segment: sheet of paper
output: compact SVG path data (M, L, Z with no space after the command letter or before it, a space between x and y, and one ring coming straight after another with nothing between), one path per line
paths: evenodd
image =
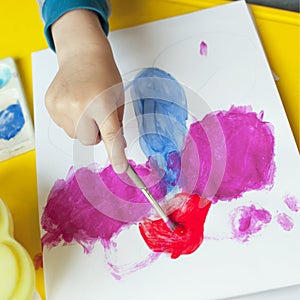
M239 108L246 107L254 113L272 128L275 143L273 160L275 165L272 185L244 192L236 199L218 201L211 206L205 224L204 241L194 253L172 260L167 253L156 257L146 245L139 232L137 223L124 230L113 240L118 245L110 251L106 251L99 241L87 255L80 244L74 241L67 244L63 242L52 248L45 247L43 252L47 298L52 299L119 299L123 297L134 299L215 299L232 297L300 283L299 273L300 265L300 213L297 207L300 198L299 185L299 156L274 80L248 8L243 1L229 4L132 28L112 32L109 37L117 63L125 83L133 80L137 73L146 68L158 68L168 73L180 83L186 95L189 116L188 125L201 120L206 116L218 111L229 112L232 106ZM36 145L39 205L41 219L50 193L57 179L66 179L71 166L76 170L95 162L104 168L109 163L102 144L92 147L86 147L71 139L50 119L44 104L45 93L58 68L55 55L48 49L33 54L33 69ZM252 206L263 209L270 218L247 241L236 238L231 227L232 213L242 207ZM127 152L129 158L140 164L147 160L138 143L138 131L132 105L129 100L124 117L124 130L128 145ZM42 237L47 233L42 229Z

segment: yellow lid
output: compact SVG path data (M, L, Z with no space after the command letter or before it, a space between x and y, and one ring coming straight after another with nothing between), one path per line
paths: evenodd
M35 284L35 273L32 260L26 251L13 237L13 224L10 212L4 203L0 198L0 300L31 300L33 295Z

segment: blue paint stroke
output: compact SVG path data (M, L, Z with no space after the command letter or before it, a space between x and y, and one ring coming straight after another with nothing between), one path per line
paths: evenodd
M5 65L0 65L0 88L4 87L10 80L12 78L12 74L9 67Z
M0 111L0 139L9 140L14 137L20 132L24 125L25 124L25 120L22 111L22 109L19 103L8 106L5 110Z
M145 68L138 74L130 85L132 98L135 112L137 119L140 136L139 142L143 151L148 158L151 157L151 163L165 172L163 180L167 182L169 192L176 184L180 169L180 151L182 150L184 138L187 132L186 121L188 117L186 96L182 87L169 73L157 68Z

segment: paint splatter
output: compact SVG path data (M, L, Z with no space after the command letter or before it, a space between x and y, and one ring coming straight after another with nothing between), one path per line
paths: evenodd
M121 229L139 221L150 212L151 206L147 201L144 196L136 187L131 185L131 181L126 174L119 175L115 174L111 166L97 172L92 171L88 168L82 168L78 170L71 169L69 175L66 180L58 180L53 187L48 197L48 200L41 221L42 227L46 232L42 238L43 246L52 247L58 245L61 241L65 244L76 242L83 246L85 252L88 253L93 249L95 243L100 240L105 248L111 238L119 233ZM166 188L163 189L163 184L158 181L157 174L148 163L144 166L133 166L137 172L149 187L149 189L157 199L163 198L166 193ZM157 182L154 186L151 182Z
M197 250L203 240L204 223L211 203L205 199L195 195L179 194L174 199L170 200L169 205L173 202L176 208L169 216L170 219L178 225L174 232L170 230L162 219L154 220L146 218L138 225L142 236L149 248L156 252L161 252L170 253L172 258L176 258L183 254L190 254Z
M295 197L287 195L284 200L284 202L288 207L291 211L296 212L298 212L300 209L300 201Z
M265 188L272 188L274 179L275 166L274 159L274 139L272 125L264 121L262 113L258 115L248 107L231 107L230 111L224 111L214 112L205 116L203 120L192 124L186 139L181 161L182 169L181 179L179 183L183 192L196 193L205 197L211 197L215 202L219 200L230 200L241 197L243 193L253 190L259 190ZM196 170L197 160L199 166Z
M140 72L129 86L133 102L140 135L140 144L141 148L147 157L151 157L152 163L157 165L161 170L165 172L165 182L167 182L167 187L168 191L172 190L176 183L180 170L180 151L182 150L184 138L187 132L186 121L188 117L186 96L182 87L169 73L157 68L146 68ZM176 167L170 167L168 158L171 152L178 162Z
M251 236L262 230L264 226L270 222L272 218L271 214L267 210L260 208L256 208L254 204L250 206L245 206L237 207L233 212L231 216L231 222L233 238L238 240L242 242L247 242Z
M208 48L207 44L203 41L201 41L200 46L200 55L203 56L207 56L208 52Z
M21 105L18 102L17 104L13 104L9 106L5 109L1 111L0 112L0 139L9 140L14 137L20 132L23 127L25 123L25 120L22 111Z
M12 74L10 68L6 65L0 64L0 88L2 88L9 82L12 77Z
M286 214L285 213L281 213L277 215L276 219L278 223L285 231L291 231L294 225L293 219Z

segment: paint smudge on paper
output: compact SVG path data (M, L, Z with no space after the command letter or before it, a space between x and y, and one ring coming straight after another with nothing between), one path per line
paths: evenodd
M279 213L276 217L276 219L278 223L285 231L289 231L293 229L294 224L293 219L286 214L284 213Z
M158 168L165 172L164 181L167 182L167 188L169 192L175 186L180 170L180 151L182 150L184 138L187 132L186 122L188 117L186 96L182 87L169 73L157 68L146 68L140 72L129 86L132 98L140 135L140 145L147 158L151 157L152 164L156 164ZM170 168L170 162L175 160L169 156L176 157L176 165Z
M66 180L58 180L53 187L48 197L48 200L41 221L42 227L46 232L42 238L43 246L53 247L57 245L61 242L68 244L76 242L83 246L85 252L88 253L93 249L95 243L99 241L106 247L111 238L118 234L121 230L141 220L143 216L148 215L152 207L147 201L142 193L136 187L131 185L131 181L126 174L118 175L114 172L111 166L97 172L93 171L88 168L82 168L78 170L71 169L69 174ZM163 184L159 184L156 173L148 163L144 166L134 166L135 170L144 180L155 197L159 200L165 196L166 190L162 188ZM154 185L150 182L158 182Z
M152 251L170 253L172 258L176 258L183 254L190 254L197 250L203 240L204 223L211 203L205 199L195 195L180 194L169 201L168 205L173 205L177 208L168 216L172 221L178 224L174 232L170 230L162 219L154 220L146 218L140 222L139 227L142 236L148 246Z
M201 41L200 46L200 55L203 56L207 56L208 52L208 48L207 44L203 41Z
M0 139L9 140L13 138L20 132L23 127L25 123L24 114L23 116L21 105L19 103L10 105L5 109L1 111L0 112Z
M287 195L284 200L284 202L288 207L291 211L296 212L298 212L300 209L300 202L297 198L293 196Z
M105 254L105 260L111 274L115 279L120 280L124 277L148 266L154 262L159 258L160 254L161 253L152 253L154 252L149 253L146 257L138 261L132 261L128 263L122 264L111 261L114 260L112 259L118 256L118 254L117 243L110 241L107 247L104 248Z
M229 111L224 111L214 112L205 116L203 120L192 124L185 142L182 158L182 178L180 184L183 191L188 191L202 195L206 188L207 182L213 177L219 177L221 179L214 188L215 193L210 195L215 202L219 200L230 200L241 197L245 192L253 190L270 189L273 187L275 167L274 156L274 138L272 124L263 121L263 113L257 114L251 111L251 107L236 107L232 106ZM223 147L218 142L220 138L220 131L215 124L218 122L221 128L225 143ZM195 173L195 161L199 161L199 170ZM225 164L215 163L214 170L212 167L212 161L226 162ZM191 178L195 178L196 184L190 186ZM217 145L213 148L211 145ZM194 150L196 145L197 151Z
M267 210L260 208L256 208L254 204L250 206L242 206L235 209L231 215L231 220L232 232L233 238L238 240L242 242L247 242L253 235L262 230L264 226L270 222L272 218L271 214Z
M10 69L7 65L1 64L0 65L0 88L2 88L9 82L12 77L12 74Z

